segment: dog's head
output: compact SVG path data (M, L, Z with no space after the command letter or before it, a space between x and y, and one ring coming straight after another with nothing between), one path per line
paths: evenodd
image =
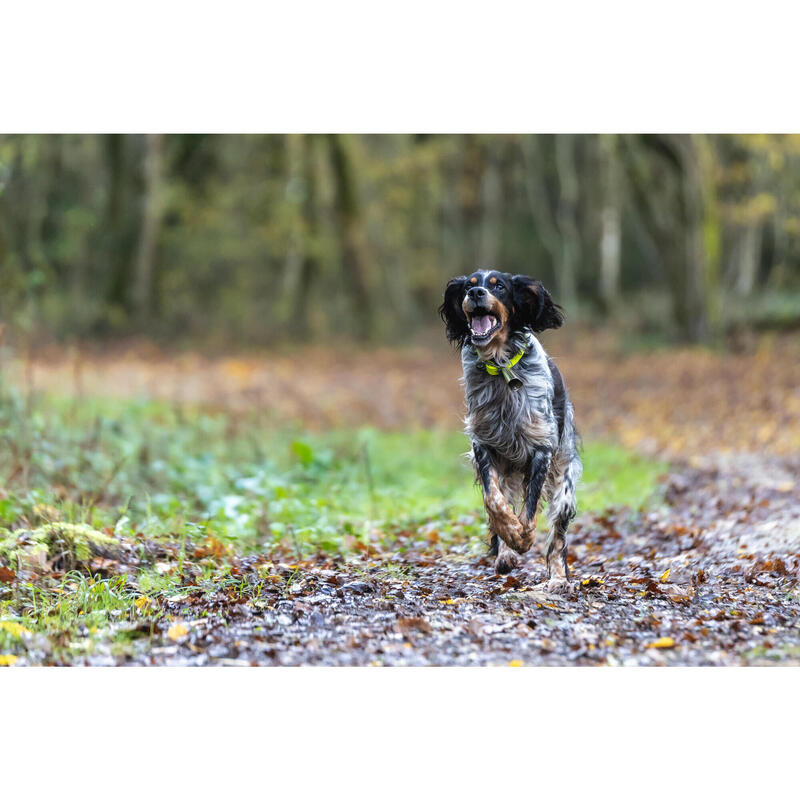
M450 341L462 346L470 342L481 349L502 347L512 333L527 327L536 332L561 326L564 319L561 307L553 302L549 293L540 282L524 275L513 275L493 270L479 270L468 276L458 276L448 282L439 312L446 325L447 336Z

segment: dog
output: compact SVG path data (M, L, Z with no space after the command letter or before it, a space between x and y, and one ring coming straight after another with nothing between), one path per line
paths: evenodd
M549 530L545 550L549 589L564 589L568 583L567 530L577 508L576 489L582 470L574 413L562 375L534 334L562 326L565 315L539 280L490 269L481 269L468 276L455 277L447 283L439 313L445 324L448 341L460 347L467 412L466 433L472 442L471 457L483 497L496 573L507 574L519 565L518 555L527 552L533 543L541 499L546 499Z

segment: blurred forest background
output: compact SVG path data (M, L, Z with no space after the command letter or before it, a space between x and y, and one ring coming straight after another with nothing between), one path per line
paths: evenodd
M800 135L344 135L7 135L0 138L0 310L8 335L38 342L139 337L220 347L266 345L291 337L322 343L332 335L362 342L418 341L439 327L435 312L446 279L484 265L536 275L548 285L571 319L653 339L693 342L717 341L746 328L794 328L800 321Z

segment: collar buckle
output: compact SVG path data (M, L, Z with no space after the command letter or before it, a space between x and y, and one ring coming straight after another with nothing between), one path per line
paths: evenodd
M524 346L502 367L492 360L484 361L480 362L483 366L488 374L493 375L501 374L509 387L513 390L517 390L521 388L523 384L521 379L514 373L513 368L527 352L527 348Z

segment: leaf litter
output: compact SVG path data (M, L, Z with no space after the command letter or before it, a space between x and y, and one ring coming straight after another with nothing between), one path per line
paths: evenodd
M508 576L497 576L481 542L463 542L441 547L422 537L411 547L376 543L348 558L323 553L301 560L275 550L267 556L230 557L220 575L201 575L197 562L187 559L180 589L151 597L141 594L117 625L130 639L120 653L101 643L65 656L31 641L26 651L4 654L5 664L51 663L185 665L667 665L800 664L800 524L800 459L716 457L699 466L687 466L672 473L662 487L663 504L642 512L621 508L579 516L574 524L570 557L573 576L568 593L548 592L540 553L527 554L523 568ZM31 639L8 621L4 625L16 638ZM174 554L162 552L159 563L169 563Z

